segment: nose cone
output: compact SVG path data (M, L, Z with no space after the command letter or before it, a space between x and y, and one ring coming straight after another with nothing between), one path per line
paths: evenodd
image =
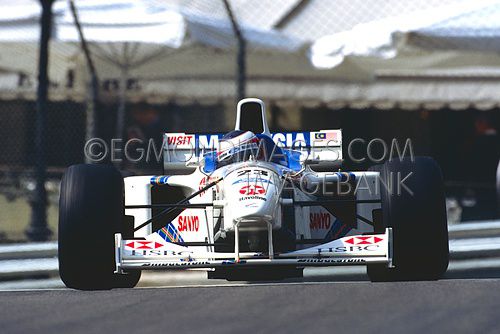
M234 222L259 223L272 222L276 214L278 207L277 201L278 193L277 183L279 180L274 171L257 168L244 168L234 171L225 178L224 189L228 212Z

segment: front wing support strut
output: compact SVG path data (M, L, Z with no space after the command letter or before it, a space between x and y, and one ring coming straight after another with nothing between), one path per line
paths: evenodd
M274 258L273 237L272 224L271 222L266 222L267 227L268 245L269 260L275 259ZM240 262L239 240L239 232L240 222L236 222L234 226L235 239L234 254L235 262Z

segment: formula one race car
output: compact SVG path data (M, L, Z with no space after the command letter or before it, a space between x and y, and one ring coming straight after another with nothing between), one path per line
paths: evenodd
M324 130L305 132L270 133L267 123L264 103L257 99L245 99L238 103L235 130L227 134L202 134L168 133L164 135L164 175L123 177L114 167L103 165L72 165L64 175L61 188L59 232L59 266L61 278L68 287L80 289L101 289L136 286L142 270L207 269L209 278L236 280L273 280L301 276L304 268L311 266L366 265L371 281L422 280L439 279L448 267L448 240L444 194L440 169L432 159L425 157L399 157L362 172L342 171L342 130Z

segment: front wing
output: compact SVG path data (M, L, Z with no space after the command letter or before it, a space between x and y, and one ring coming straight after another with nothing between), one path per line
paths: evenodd
M392 266L392 228L387 228L383 234L362 235L348 236L309 248L285 253L276 253L271 256L261 253L222 253L212 251L212 246L191 246L187 247L165 241L161 238L142 240L124 240L119 233L115 234L115 251L116 273L123 273L127 270L139 269L143 270L205 268L209 268L233 266L246 266L293 265L298 267L315 266L356 265L363 265L375 263L382 263Z

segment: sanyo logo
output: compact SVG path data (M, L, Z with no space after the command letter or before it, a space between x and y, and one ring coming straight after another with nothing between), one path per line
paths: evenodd
M178 228L179 232L197 232L199 229L199 217L197 216L179 216L178 219Z
M272 138L277 145L281 147L291 147L295 148L300 147L304 147L309 145L309 139L306 133L296 132L298 133L275 133L271 135ZM222 135L213 134L215 135L198 135L198 144L199 148L218 148L219 142L222 137Z

